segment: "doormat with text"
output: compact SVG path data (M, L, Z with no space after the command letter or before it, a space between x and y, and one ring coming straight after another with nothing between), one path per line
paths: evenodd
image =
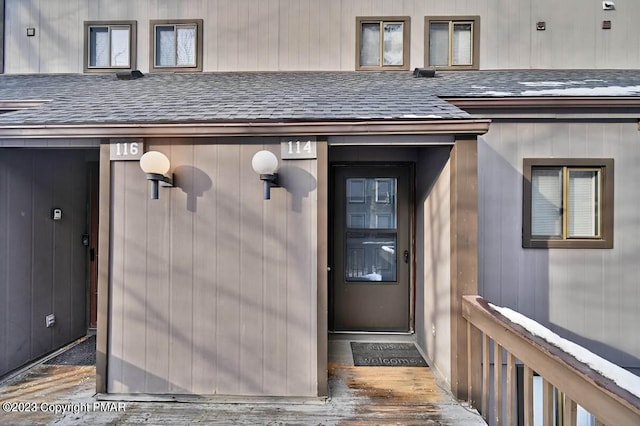
M373 343L351 342L351 347L355 366L370 366L427 367L428 365L419 352L413 343Z

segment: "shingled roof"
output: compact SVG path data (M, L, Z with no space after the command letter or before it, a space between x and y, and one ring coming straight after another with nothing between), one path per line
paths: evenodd
M222 122L272 121L413 120L465 119L471 117L468 113L442 99L452 97L480 98L572 96L595 96L640 97L640 70L584 70L574 71L556 70L544 71L527 70L523 71L485 71L439 72L434 78L415 78L411 72L261 72L150 74L136 80L117 80L114 74L92 75L0 75L0 105L9 101L45 101L40 105L0 115L0 126L12 125L154 123Z

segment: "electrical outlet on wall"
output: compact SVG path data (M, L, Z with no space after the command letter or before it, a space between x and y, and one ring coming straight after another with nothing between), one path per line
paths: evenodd
M45 319L46 327L49 328L54 326L56 322L56 319L54 314L48 314Z

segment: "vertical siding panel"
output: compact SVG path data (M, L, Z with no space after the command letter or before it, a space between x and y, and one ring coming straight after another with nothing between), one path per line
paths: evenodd
M128 161L124 164L122 177L126 183L123 203L126 209L123 214L124 220L122 231L124 235L124 255L122 261L122 266L124 271L122 287L123 295L123 329L122 333L123 351L123 379L128 383L127 392L143 392L146 377L146 350L145 346L146 336L146 297L145 287L147 283L146 276L146 232L147 228L145 210L147 182L137 162Z
M263 297L264 327L263 351L265 355L263 371L263 381L273 395L287 395L287 389L287 327L287 256L286 234L288 221L287 206L286 190L276 188L271 195L271 199L264 204L264 285Z
M318 29L318 37L317 41L319 48L318 64L316 68L322 70L337 70L341 69L340 63L341 49L341 31L340 0L330 0L318 5L319 9L314 16L319 16Z
M218 383L217 392L221 394L237 394L240 375L239 355L241 349L239 345L239 331L240 317L238 286L240 279L240 247L238 237L240 233L240 206L239 196L241 189L239 185L241 168L239 146L229 146L219 151L217 169L217 173L215 177L218 214L216 225L218 266L216 277L218 284L216 331L218 337L217 346L222 349L217 352L217 371Z
M192 210L195 214L194 227L194 250L193 329L194 352L191 369L194 382L194 392L204 394L213 394L216 388L217 375L216 354L218 349L216 329L217 305L217 290L218 283L215 278L218 267L217 260L217 234L215 226L217 219L216 189L213 185L213 179L216 175L216 169L218 146L206 144L194 146L194 178L188 197L192 198Z
M170 201L171 220L170 231L170 301L169 305L170 329L170 357L169 372L171 392L182 393L192 391L192 381L191 370L184 365L191 365L194 347L193 332L193 219L194 212L188 210L188 197L189 187L194 180L195 172L192 166L194 153L192 145L172 145L168 158L174 166L180 165L175 171L177 188L163 192L162 196L169 197Z
M57 322L54 328L54 345L59 346L70 341L73 337L70 322L72 306L71 295L71 283L73 275L71 253L74 216L72 200L73 196L68 189L72 187L70 184L75 177L73 173L73 162L66 156L57 155L52 153L55 157L57 169L54 180L53 203L62 210L62 221L52 221L53 231L53 260L54 264L53 275L53 309L57 317ZM48 155L42 151L41 156ZM44 160L36 161L36 165Z
M10 251L9 238L9 218L10 214L9 193L9 168L6 160L0 154L0 370L1 374L9 370L8 358L9 320L9 306L8 293L9 289L8 285L9 279L9 255Z
M54 343L53 338L53 329L44 327L46 315L55 313L59 316L58 321L63 321L61 312L54 309L53 301L54 283L54 258L51 254L54 243L54 231L55 225L50 216L54 201L52 197L55 187L60 184L53 181L58 177L57 170L63 170L64 166L57 164L57 161L41 161L36 166L37 173L33 174L33 234L36 239L32 247L33 264L33 272L31 284L31 302L30 306L32 322L35 326L32 330L33 353L45 353L53 348ZM56 164L56 172L52 168L54 163Z
M284 184L287 189L287 203L291 203L287 210L287 231L286 235L288 259L287 266L287 384L288 394L301 395L310 395L316 390L311 388L311 374L315 374L315 369L310 368L308 360L315 355L316 335L313 321L310 316L315 317L317 307L313 304L315 300L311 293L315 290L315 280L309 280L308 272L315 270L311 257L311 234L315 233L315 226L309 224L309 216L312 206L311 199L315 181L307 169L309 161L292 161L287 166Z
M146 234L145 261L146 276L145 287L146 308L145 315L145 334L146 356L144 363L146 367L145 392L169 393L172 389L169 383L170 373L170 327L171 319L169 309L170 305L171 231L171 213L170 206L173 194L180 189L176 188L168 190L162 187L158 200L150 200L150 185L141 173L136 184L141 185L139 190L141 199L146 201L138 214L144 214L147 218L145 230ZM159 150L169 155L169 150L163 146L153 146L150 140L148 150Z
M10 171L8 186L9 221L11 226L8 232L8 248L9 246L7 283L26 283L20 286L8 286L7 293L7 320L6 327L8 339L6 348L8 364L15 367L31 357L30 329L32 328L30 311L23 306L29 306L31 295L32 272L30 261L32 254L33 235L32 230L32 183L29 177L33 173L32 161L27 152L21 152L8 162Z
M125 242L125 215L126 211L125 198L126 183L125 174L125 162L111 162L112 172L111 176L112 198L112 240L110 257L111 261L111 283L109 342L108 367L107 378L108 382L107 391L113 393L128 392L123 375L123 370L125 361L124 354L124 343L123 339L126 319L124 307L125 293L124 259L127 252Z
M239 393L259 396L263 391L262 373L264 356L262 351L263 345L263 294L262 290L264 257L263 246L263 204L271 202L262 198L262 186L251 166L251 160L258 147L254 145L243 145L240 149L240 185L241 189L240 200L240 279L239 283L240 315L240 357L239 361L242 374L242 379L239 384Z

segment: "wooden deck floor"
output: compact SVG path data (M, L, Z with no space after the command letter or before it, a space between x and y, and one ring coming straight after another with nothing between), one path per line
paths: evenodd
M477 413L460 405L440 385L429 368L413 367L356 367L340 360L330 365L329 372L330 399L326 402L314 401L294 404L265 400L248 403L213 403L209 401L193 403L159 402L126 402L126 409L117 411L88 411L58 414L38 410L32 413L0 413L0 424L20 425L43 424L69 425L74 424L171 424L256 425L375 425L484 425ZM95 368L89 367L39 365L22 376L0 386L0 402L21 402L73 404L91 404L95 403Z

